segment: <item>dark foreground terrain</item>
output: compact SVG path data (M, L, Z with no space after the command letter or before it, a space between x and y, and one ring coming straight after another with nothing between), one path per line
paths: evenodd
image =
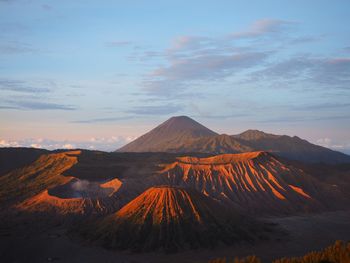
M279 224L282 228L286 230L289 234L282 239L262 242L252 245L247 244L224 247L212 249L200 249L172 254L156 253L142 253L134 254L109 250L97 246L93 246L67 236L65 227L61 225L44 228L35 222L28 222L27 224L2 226L0 236L0 254L1 262L118 262L206 262L213 259L227 257L227 258L242 257L249 255L256 255L261 258L263 262L270 262L274 259L284 257L301 256L310 251L322 249L338 240L348 241L350 237L350 211L341 211L337 212L329 212L316 215L270 218L269 221Z

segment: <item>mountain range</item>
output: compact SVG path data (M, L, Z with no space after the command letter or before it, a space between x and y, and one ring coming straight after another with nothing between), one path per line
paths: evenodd
M296 136L292 137L285 135L277 135L265 133L257 130L249 130L237 135L233 135L219 134L209 129L192 119L186 116L178 116L169 119L147 133L117 150L119 152L160 152L183 153L207 153L211 154L238 153L257 151L267 151L288 159L314 163L345 163L350 162L350 156L318 145L313 144Z

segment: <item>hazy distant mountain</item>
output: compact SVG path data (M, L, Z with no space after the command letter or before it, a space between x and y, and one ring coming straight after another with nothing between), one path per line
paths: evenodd
M209 138L218 135L218 134L190 118L185 116L180 116L176 117L173 117L166 121L149 132L145 134L128 144L118 150L120 152L188 152L187 146L191 144L195 140L201 138Z
M164 152L187 153L207 153L211 154L226 153L240 153L254 151L267 151L272 152L278 156L294 160L309 162L340 163L350 162L350 156L324 147L313 144L296 136L292 137L284 135L277 135L265 133L257 130L249 130L237 135L220 135L207 128L188 117L182 116L178 117L173 117L168 120L154 129L118 150L120 152Z
M294 160L310 162L339 163L346 162L350 162L350 156L324 147L313 144L296 136L292 137L284 135L277 135L269 134L256 130L249 130L237 135L233 135L232 138L236 139L241 144L258 151L266 151L273 152L279 156Z

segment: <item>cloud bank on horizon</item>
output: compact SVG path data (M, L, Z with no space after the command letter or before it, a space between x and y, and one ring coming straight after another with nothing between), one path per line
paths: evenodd
M72 1L9 0L0 2L0 130L1 146L39 146L47 148L65 148L74 147L110 150L138 136L173 115L188 115L221 133L235 134L251 128L279 134L297 135L318 144L350 153L350 35L348 10L350 5L347 1L295 1L254 3L254 9L245 1L225 1L218 3L207 1L180 1L163 3L155 1L145 3L105 1L101 3L96 2ZM91 138L99 138L94 143Z

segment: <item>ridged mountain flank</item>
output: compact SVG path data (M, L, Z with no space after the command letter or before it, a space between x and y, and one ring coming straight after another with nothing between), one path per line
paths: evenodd
M220 203L194 190L175 187L163 186L159 186L150 188L127 204L117 212L98 223L96 227L87 226L85 231L88 231L90 238L100 243L109 248L124 249L138 251L143 251L162 250L168 252L174 252L182 248L213 247L217 242L229 244L245 240L254 240L258 233L261 234L261 225L255 222L254 224L239 215L230 208L222 206Z
M299 169L284 163L270 153L264 152L250 152L241 154L224 154L206 158L188 157L179 157L176 162L163 165L163 169L154 179L159 184L174 185L193 188L202 193L215 199L228 203L241 210L254 214L291 214L297 212L322 211L326 209L335 208L336 204L332 200L341 195L336 188L325 185Z

